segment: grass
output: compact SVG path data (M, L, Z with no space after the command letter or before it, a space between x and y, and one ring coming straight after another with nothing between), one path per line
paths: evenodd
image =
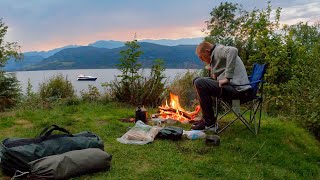
M117 142L116 138L121 137L133 124L122 122L118 119L134 116L135 108L116 103L107 104L84 104L73 106L61 106L48 110L18 110L0 114L0 140L9 137L36 137L44 127L54 124L64 127L74 133L87 130L99 135L105 142L105 151L113 155L112 164L110 171L97 173L74 178L73 179L141 179L320 179L320 143L303 128L292 122L264 116L262 122L260 135L255 136L238 121L221 134L221 142L219 147L206 146L203 139L195 140L189 140L184 138L180 141L173 141L156 139L153 143L145 145L127 145ZM182 125L187 130L191 125ZM0 180L5 177L0 173Z

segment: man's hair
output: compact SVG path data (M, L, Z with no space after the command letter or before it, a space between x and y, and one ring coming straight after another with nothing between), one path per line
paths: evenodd
M199 55L198 53L203 52L207 49L211 49L213 46L214 45L209 42L205 41L204 41L202 42L197 46L196 50L196 54Z

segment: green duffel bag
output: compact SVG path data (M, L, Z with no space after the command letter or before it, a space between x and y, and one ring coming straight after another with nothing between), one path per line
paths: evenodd
M30 168L28 164L29 162L48 156L60 154L71 151L84 149L91 148L98 148L104 151L104 145L102 139L98 136L90 132L86 131L75 134L71 134L70 132L63 128L54 125L50 127L46 128L41 132L39 137L33 138L8 138L2 141L0 148L0 162L3 173L10 176L14 175L16 171L24 172L29 171ZM59 131L64 133L62 134L53 134L52 135L53 131Z
M110 169L112 156L98 148L88 148L90 149L76 150L67 152L59 155L55 155L49 156L33 161L29 163L30 168L30 172L20 172L16 173L12 179L17 179L21 178L34 179L38 180L41 179L52 180L50 179L58 180L67 179L71 177L83 175L88 173L92 173Z
M183 129L180 127L168 126L163 128L162 128L157 135L157 138L165 139L176 140L180 140L182 136L183 132Z

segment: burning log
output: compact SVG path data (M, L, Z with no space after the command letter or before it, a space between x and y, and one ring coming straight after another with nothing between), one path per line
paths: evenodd
M177 95L170 93L170 105L166 100L166 104L161 106L159 106L159 116L166 119L174 119L183 122L188 122L191 120L193 120L200 111L200 109L201 109L199 105L196 107L195 111L191 112L185 110L180 106L179 97Z
M160 115L164 114L165 115L170 115L175 113L179 113L179 114L184 116L189 119L193 119L194 116L198 114L199 113L193 112L189 112L177 109L170 107L163 107L159 106L159 109L162 110L162 114L160 111Z
M178 96L171 93L170 94L170 106L166 100L166 104L158 107L160 112L159 114L162 118L169 119L174 119L180 121L184 121L182 122L193 120L200 111L200 106L198 105L195 110L196 111L191 112L184 110L180 105Z

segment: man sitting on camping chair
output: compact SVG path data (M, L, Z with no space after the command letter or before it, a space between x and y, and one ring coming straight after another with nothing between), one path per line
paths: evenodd
M202 61L209 65L210 77L198 77L193 80L193 83L197 92L201 107L202 111L202 120L192 125L191 130L203 130L207 129L216 132L218 128L217 122L217 114L214 114L213 105L213 101L212 97L218 97L224 99L244 99L251 95L251 85L237 86L231 86L236 85L246 84L250 83L247 74L245 67L242 61L238 55L238 51L237 48L218 44L212 44L208 42L202 42L197 46L196 53L201 60Z

